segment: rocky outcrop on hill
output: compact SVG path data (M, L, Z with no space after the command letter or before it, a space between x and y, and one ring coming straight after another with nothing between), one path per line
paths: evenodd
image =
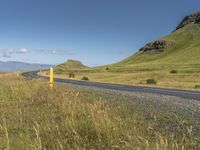
M172 42L164 41L155 41L151 43L149 43L139 50L139 51L144 52L152 51L159 52L163 52L165 48L172 45Z
M181 28L182 28L187 25L192 23L195 24L200 24L200 10L199 12L191 14L191 15L185 17L177 27L175 31Z

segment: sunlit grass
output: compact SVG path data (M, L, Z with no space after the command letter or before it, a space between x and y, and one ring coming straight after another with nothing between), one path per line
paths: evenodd
M165 87L182 89L197 90L199 89L195 89L195 85L196 85L200 84L200 73L198 73L200 70L195 69L191 68L187 68L185 67L184 69L180 68L177 69L178 73L174 74L170 73L171 69L165 69L159 70L159 69L151 71L139 71L138 72L137 67L133 66L130 67L124 68L123 72L119 71L116 67L114 70L98 72L78 72L74 72L75 76L76 77L71 79L80 80L83 76L87 76L90 80L90 81L101 82L113 83L126 84L133 85L150 86L146 84L146 80L149 79L155 79L157 82L157 87ZM55 71L55 77L62 78L70 79L69 76L69 72L64 72L58 75ZM146 66L148 67L141 66L140 69L144 68L142 70L154 68ZM39 74L48 76L48 72L43 72Z
M55 85L54 89L50 90L46 81L38 80L28 80L15 75L8 77L0 77L0 149L9 149L13 150L30 149L46 149L53 150L58 149L62 150L69 149L200 149L200 139L198 114L191 113L190 111L176 109L168 106L158 104L151 101L145 102L139 99L133 99L128 96L124 96L116 94L107 94L99 92L62 85Z

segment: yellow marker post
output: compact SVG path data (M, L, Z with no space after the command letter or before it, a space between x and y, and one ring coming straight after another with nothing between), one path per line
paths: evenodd
M54 81L53 72L53 68L50 68L50 82L49 80L50 85L50 89L53 89L54 85Z
M21 72L16 72L17 77L19 77L21 74Z

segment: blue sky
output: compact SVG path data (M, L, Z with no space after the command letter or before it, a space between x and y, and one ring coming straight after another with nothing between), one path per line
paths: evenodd
M0 61L19 61L35 63L56 64L62 63L68 59L76 59L81 61L85 64L91 66L109 64L121 60L134 53L145 44L151 41L166 35L170 33L176 27L183 17L195 11L200 10L200 0L114 0L0 0Z

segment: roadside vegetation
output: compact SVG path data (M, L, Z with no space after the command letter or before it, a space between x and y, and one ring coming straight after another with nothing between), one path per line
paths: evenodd
M74 78L75 76L76 75L72 72L69 73L69 78Z
M172 68L174 65L169 66L171 65L162 66L151 64L148 64L144 65L136 65L120 67L110 67L110 70L108 71L102 68L94 68L91 70L74 71L76 75L73 79L80 80L84 77L82 76L86 76L91 80L89 81L102 82L113 83L126 84L133 85L152 86L148 84L147 84L146 80L151 79L153 79L157 81L156 87L164 87L182 89L195 90L199 90L200 88L195 88L195 85L200 84L200 65L176 65L179 69L177 73L174 71L170 72L172 71L168 68ZM63 72L59 74L58 75L55 71L55 77L68 79L69 77L69 73L67 72ZM39 75L49 76L48 71L44 71Z
M46 81L31 79L25 79L21 77L16 77L16 75L0 76L0 149L19 150L23 149L36 150L48 150L85 149L171 149L200 149L200 122L199 113L188 109L180 109L174 105L170 106L151 101L143 101L139 98L134 99L130 96L117 94L112 92L108 94L89 89L80 89L77 87L56 84L54 89L50 90Z
M179 72L176 70L171 70L170 73L173 74L177 74Z
M89 81L89 78L85 76L84 76L80 79L83 80Z
M156 85L157 83L157 81L153 79L147 79L146 82L147 84L151 84Z

